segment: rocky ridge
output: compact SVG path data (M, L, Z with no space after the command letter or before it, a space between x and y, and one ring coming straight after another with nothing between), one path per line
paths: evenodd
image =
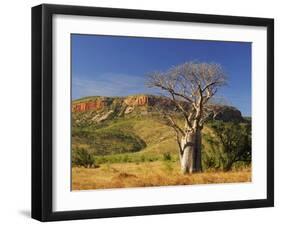
M170 99L164 97L151 95L142 95L138 95L123 97L89 97L73 101L72 104L72 111L74 116L78 114L87 114L92 122L100 123L98 122L104 121L110 118L118 117L127 116L135 114L140 114L142 115L147 114L150 112L155 112L156 108L167 109L173 111L177 111ZM213 112L210 117L216 120L231 121L244 121L240 111L234 107L230 106L222 105L213 105L211 107ZM79 117L75 117L77 121L80 121Z

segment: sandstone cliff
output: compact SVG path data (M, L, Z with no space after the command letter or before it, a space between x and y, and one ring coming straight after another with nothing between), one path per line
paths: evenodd
M124 99L124 103L129 106L144 106L148 104L148 96L142 95L138 95L136 96L129 96Z
M78 101L73 101L72 106L72 112L76 113L80 113L84 112L90 115L92 121L100 122L106 120L111 114L111 117L120 117L135 114L147 114L150 112L155 112L157 108L165 109L169 109L171 111L177 111L174 105L170 99L163 97L151 95L133 95L135 96L119 97L89 97L84 100L82 99ZM211 107L213 112L210 117L217 120L230 121L236 120L237 121L243 121L243 118L239 110L231 106L213 105Z
M75 112L82 112L92 110L98 110L103 108L104 107L104 103L105 103L103 100L99 99L94 99L96 100L92 100L87 102L73 103L72 106L72 111Z

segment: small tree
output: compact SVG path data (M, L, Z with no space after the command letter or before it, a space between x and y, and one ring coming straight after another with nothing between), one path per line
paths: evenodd
M251 162L251 126L249 123L245 124L240 124L236 122L231 122L225 123L220 121L211 124L211 127L218 142L217 142L209 138L209 143L216 148L216 153L219 157L220 164L224 171L228 171L232 168L233 164L240 161L245 162Z
M150 74L148 83L149 87L155 87L162 90L181 114L184 120L184 125L182 125L175 120L174 113L169 113L168 110L162 112L166 120L166 124L174 129L179 150L179 156L182 173L200 172L202 170L201 161L201 131L203 128L205 121L209 118L208 102L216 93L219 87L225 84L225 75L220 65L216 64L189 62L173 67L166 72L155 72Z
M72 164L76 166L82 166L86 168L90 168L95 165L95 160L93 156L87 150L83 148L79 148L77 149L72 151Z

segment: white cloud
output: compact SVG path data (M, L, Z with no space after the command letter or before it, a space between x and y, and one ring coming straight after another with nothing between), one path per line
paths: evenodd
M72 81L72 95L74 99L86 96L126 96L131 94L144 93L151 93L156 91L145 86L145 82L146 80L145 76L130 75L124 74L120 74L109 73L96 76L92 76L93 80L88 78L86 79L77 76L73 76Z

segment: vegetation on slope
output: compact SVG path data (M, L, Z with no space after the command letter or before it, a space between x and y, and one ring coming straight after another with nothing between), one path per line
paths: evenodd
M81 148L85 149L94 156L97 164L110 163L133 162L150 162L163 160L165 155L170 155L173 162L174 161L178 161L178 150L173 131L168 127L159 121L159 116L155 115L146 115L123 118L118 118L106 121L97 125L93 125L82 127L73 127L72 138L72 142L73 156ZM213 130L214 122L209 122L203 130L203 139L202 143L203 147L202 153L203 169L224 169L228 159L226 153L223 152L222 147L219 143L218 136ZM242 161L236 161L235 164L240 166ZM239 133L240 127L236 127L236 132ZM222 126L224 125L228 125L228 123L220 122ZM241 165L248 165L249 165L249 161Z
M110 98L106 100L111 103L101 109L81 112L72 112L72 189L88 189L105 188L151 186L185 184L219 183L251 181L251 135L250 131L251 119L245 119L241 122L229 122L210 120L206 123L202 132L202 164L204 173L191 175L180 175L178 148L173 130L161 122L161 115L152 107L140 106L134 107L133 111L128 114L122 114L125 109L120 98ZM183 121L176 111L174 114L178 123L182 125ZM92 100L99 97L88 97L75 102L80 102ZM241 150L246 151L240 155Z

